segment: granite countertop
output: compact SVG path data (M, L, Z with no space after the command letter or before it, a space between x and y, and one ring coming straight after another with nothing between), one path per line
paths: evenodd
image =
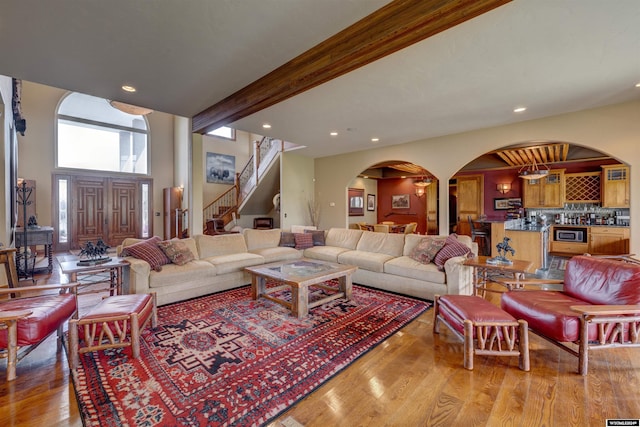
M543 232L549 229L550 225L544 225L533 224L529 225L522 225L511 227L509 227L505 228L505 231L517 231L538 232Z

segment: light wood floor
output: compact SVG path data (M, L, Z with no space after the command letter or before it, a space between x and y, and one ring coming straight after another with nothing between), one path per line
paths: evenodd
M429 310L403 329L365 355L278 418L270 426L521 426L604 426L607 418L640 418L640 349L615 349L592 354L590 358L589 375L584 377L577 374L577 359L534 335L530 336L531 352L531 372L518 370L517 358L490 357L486 356L476 357L474 372L462 368L463 351L462 344L446 327L442 327L440 336L432 334L433 310ZM44 344L18 364L18 378L10 383L4 382L6 362L0 362L0 426L82 426L71 381L65 352L56 353L55 337L50 337ZM80 304L83 309L95 303L99 295L81 296ZM51 275L38 277L38 284L59 282L58 272ZM497 302L500 294L488 294L492 302Z

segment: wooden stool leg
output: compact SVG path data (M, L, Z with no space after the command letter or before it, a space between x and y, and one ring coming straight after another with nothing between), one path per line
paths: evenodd
M473 370L474 347L473 344L473 323L469 320L465 320L464 323L464 367L469 370Z
M528 336L528 325L527 321L523 320L518 320L519 326L519 350L520 354L519 359L519 368L525 371L530 371L529 343Z
M78 330L77 319L71 319L69 322L68 333L69 331L69 341L68 345L69 355L69 362L70 368L73 372L77 369L78 361Z
M133 358L139 358L140 352L139 334L140 336L138 313L131 313L131 330L130 335Z
M17 351L17 319L6 320L7 330L7 381L13 381L16 377Z
M438 319L439 313L439 300L440 296L439 295L435 295L434 300L434 312L433 329L433 333L435 334L439 334L439 317Z

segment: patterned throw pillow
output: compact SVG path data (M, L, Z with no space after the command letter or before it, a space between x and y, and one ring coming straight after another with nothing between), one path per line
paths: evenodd
M444 265L447 260L453 257L460 256L465 256L469 257L472 253L470 248L463 244L458 241L455 233L448 236L445 243L444 247L438 252L434 260L434 262L440 270L444 270Z
M294 236L294 233L290 232L281 232L281 238L280 236L279 246L282 247L288 247L295 248L296 244Z
M313 247L313 235L308 233L295 233L294 236L295 241L296 245L295 244L295 249L305 249Z
M446 238L425 237L414 247L409 256L411 258L423 264L428 264L432 262L436 255L445 245Z
M162 241L157 235L149 239L126 247L127 253L131 256L145 261L149 263L151 268L156 271L162 271L162 265L171 263L171 261L160 248L157 244Z
M313 246L325 246L325 232L322 230L305 230L305 234L306 233L312 234Z
M178 239L169 240L158 242L158 245L160 248L171 261L173 263L177 265L184 265L189 262L195 259L194 255L187 245L183 242Z

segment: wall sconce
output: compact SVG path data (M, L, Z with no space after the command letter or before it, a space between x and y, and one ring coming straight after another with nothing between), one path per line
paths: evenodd
M505 194L511 190L511 184L509 183L500 183L498 184L497 185L497 191L498 191L503 194Z
M426 189L426 187L430 185L432 181L430 178L426 178L414 182L413 184L415 188L415 194L417 197L421 197L425 195Z

